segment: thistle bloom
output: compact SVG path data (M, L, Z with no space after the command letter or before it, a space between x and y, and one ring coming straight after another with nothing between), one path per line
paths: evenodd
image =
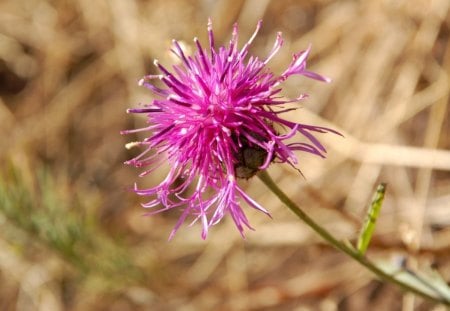
M249 206L269 215L268 211L246 194L237 182L238 178L250 178L260 170L266 169L272 162L287 163L295 167L298 161L294 151L303 151L322 157L327 152L320 142L314 137L314 133L336 132L328 128L291 122L280 117L282 113L294 109L283 109L281 105L302 100L308 95L303 94L293 99L286 99L280 96L280 84L292 75L302 75L319 81L330 82L327 78L307 70L306 63L310 48L293 55L293 60L281 75L275 75L265 66L283 45L282 35L278 33L273 48L265 59L247 55L250 46L261 26L261 20L250 39L240 50L237 46L238 36L237 24L234 26L229 46L216 49L210 20L208 24L209 45L208 49L203 48L197 38L194 39L197 49L193 56L186 55L178 42L174 40L172 51L181 61L169 71L156 60L155 64L162 74L145 76L138 82L160 97L139 108L127 109L128 113L141 113L146 115L149 126L139 129L123 131L122 133L148 132L150 136L142 141L129 144L143 146L145 150L138 156L124 163L138 167L148 167L140 176L150 174L166 160L171 168L159 185L146 189L133 188L137 194L151 197L150 202L142 205L146 208L163 207L147 213L152 214L178 207L182 213L169 238L173 236L188 216L192 216L195 223L199 219L202 224L202 239L206 238L209 228L218 223L226 214L230 215L242 236L245 227L252 229L240 205L240 199L246 202ZM285 142L298 133L303 137L303 141L290 143ZM160 87L151 82L159 78L164 86Z

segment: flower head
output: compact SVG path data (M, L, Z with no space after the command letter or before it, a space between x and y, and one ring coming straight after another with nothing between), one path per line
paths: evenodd
M150 137L132 144L144 147L144 151L139 156L124 163L140 167L149 167L141 176L151 173L164 161L168 161L170 169L166 177L159 185L146 189L134 188L137 194L151 197L150 202L142 205L147 208L163 207L147 213L152 214L175 208L182 210L181 216L171 234L170 239L189 215L202 223L202 238L206 238L209 228L218 223L226 214L230 215L242 235L245 227L252 229L240 204L243 199L249 206L269 215L268 211L246 194L238 184L237 178L249 178L275 161L295 166L298 162L294 151L305 151L324 158L326 150L315 137L314 133L336 132L327 128L291 122L279 117L282 113L293 109L281 109L281 105L302 100L307 94L288 100L280 96L280 84L292 75L301 75L328 83L329 79L307 70L306 63L310 48L295 54L291 63L281 75L275 75L265 66L284 44L279 32L273 47L266 59L248 56L249 47L260 29L261 21L257 24L255 32L241 49L237 48L238 30L235 24L228 47L215 48L211 20L208 24L209 44L208 49L203 48L197 38L193 39L198 49L193 56L186 55L178 42L174 40L172 52L182 61L170 70L155 61L161 74L144 76L139 82L160 98L140 108L127 109L129 113L141 113L146 115L149 126L134 130L123 131L122 133L149 132ZM303 136L303 142L286 143L296 134ZM152 82L158 78L164 86L160 88Z

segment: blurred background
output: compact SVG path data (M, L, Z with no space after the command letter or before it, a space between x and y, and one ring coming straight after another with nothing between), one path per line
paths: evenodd
M246 207L246 212L254 228L244 241L229 218L212 229L206 242L200 239L200 226L182 227L172 242L166 241L179 216L178 210L145 218L140 204L145 200L128 191L137 179L139 171L122 163L138 153L123 146L138 137L118 135L120 130L142 126L145 120L125 113L126 108L152 101L152 94L136 84L145 73L155 73L154 58L168 66L173 62L168 51L173 38L183 41L189 50L196 35L205 45L207 17L212 17L217 43L227 44L234 21L239 23L241 46L251 35L259 18L265 22L250 52L262 57L270 51L278 30L283 32L286 44L268 66L279 73L289 64L292 54L313 45L309 68L334 79L330 85L295 76L285 83L285 96L295 96L304 91L311 95L289 118L299 122L331 127L343 133L345 138L328 134L319 137L329 150L326 161L307 154L299 154L303 177L286 165L274 165L268 170L281 187L315 219L341 239L355 240L374 190L380 181L388 184L387 195L368 256L380 265L405 265L415 270L438 272L446 282L450 282L450 151L449 84L450 62L450 17L448 0L369 0L363 1L295 0L204 0L200 1L134 0L2 0L0 8L0 310L363 310L444 310L428 302L400 292L395 286L378 282L369 272L328 246L299 221L255 178L241 183L250 195L272 212L273 220ZM157 181L162 177L153 175L146 180Z

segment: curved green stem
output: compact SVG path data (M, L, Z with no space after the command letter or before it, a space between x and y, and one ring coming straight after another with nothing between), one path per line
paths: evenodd
M330 244L336 248L349 256L371 271L381 279L397 285L404 290L408 291L435 302L450 306L450 301L444 297L435 297L416 288L398 279L382 270L351 246L339 241L335 238L325 229L318 224L301 209L279 188L266 171L259 171L258 176L265 185L299 218Z

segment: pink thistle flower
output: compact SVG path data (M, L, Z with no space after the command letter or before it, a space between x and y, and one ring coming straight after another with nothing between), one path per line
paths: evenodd
M277 109L283 104L300 101L308 95L302 94L294 99L286 100L279 96L281 90L280 83L292 75L300 75L326 82L331 80L306 69L306 62L311 47L294 55L290 66L278 77L265 66L284 44L279 32L268 58L247 57L249 47L256 36L261 26L261 20L250 39L240 50L237 46L238 30L235 23L229 46L216 49L210 19L208 25L209 51L203 48L197 38L193 39L198 49L193 56L186 56L178 42L174 40L172 51L182 62L173 66L172 73L157 61L154 62L162 74L145 76L139 82L161 98L153 100L151 104L139 108L127 109L128 113L142 113L147 115L148 127L125 131L121 133L150 132L150 136L142 141L130 144L144 146L144 150L140 155L124 163L140 167L149 167L140 177L152 172L167 160L171 168L166 177L159 185L146 189L133 189L137 194L152 197L151 201L142 205L146 208L162 207L147 214L154 214L174 208L182 209L181 216L170 235L170 240L188 216L193 216L195 222L200 220L202 225L202 239L206 238L209 228L219 222L226 214L230 215L242 236L245 227L252 229L241 207L239 198L250 206L270 216L268 211L246 194L237 182L238 178L250 178L260 170L264 170L273 162L287 163L295 167L298 161L294 151L303 151L322 157L327 151L312 133L338 132L327 128L287 121L279 116L283 113L294 109ZM297 134L302 135L306 142L285 142ZM155 79L161 80L165 87L161 88L151 82ZM287 130L286 134L280 134L275 127Z

